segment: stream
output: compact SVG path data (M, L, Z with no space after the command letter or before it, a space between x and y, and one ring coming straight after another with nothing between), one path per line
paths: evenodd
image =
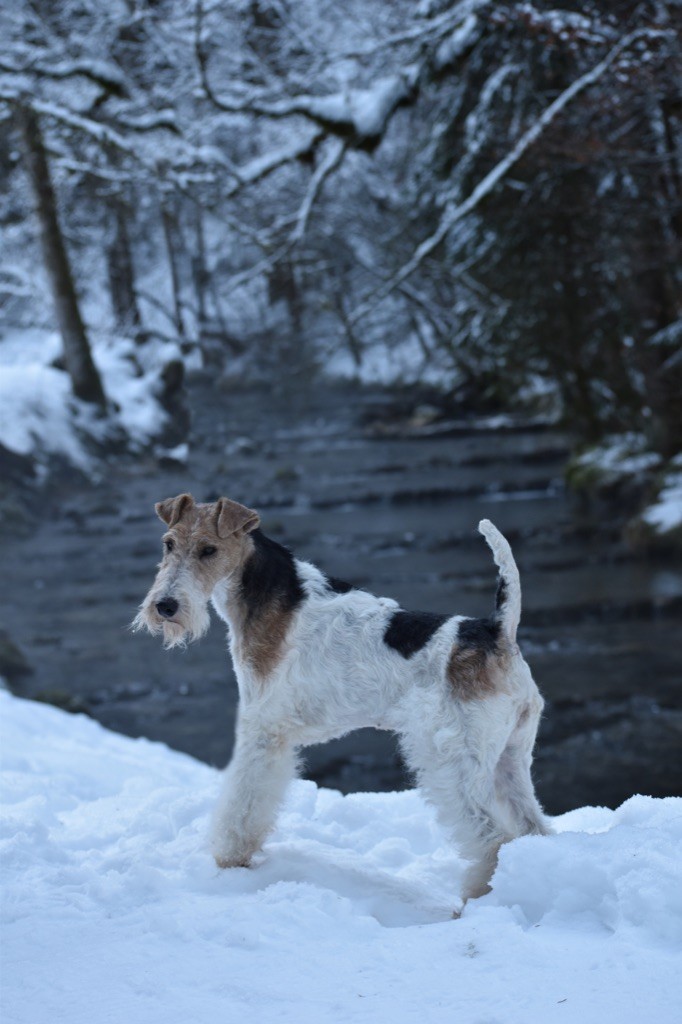
M261 511L264 531L335 576L398 600L405 608L478 616L493 610L496 572L488 548L476 529L479 519L489 517L510 539L521 573L524 602L519 641L547 703L537 745L534 773L540 799L551 814L585 804L616 805L636 791L658 796L682 793L682 712L679 706L681 668L682 566L669 557L636 555L624 546L613 510L587 513L565 491L562 477L569 441L559 430L538 424L489 419L440 421L418 406L399 417L392 392L340 384L277 392L263 388L222 390L206 377L197 377L188 388L192 419L189 464L151 457L113 457L96 485L68 473L54 486L28 535L1 538L0 555L10 587L2 588L2 627L23 653L31 670L12 685L15 692L86 711L111 729L164 742L216 766L225 765L231 750L237 694L222 624L216 618L207 638L183 651L164 652L158 641L127 629L154 575L163 527L153 512L154 501L188 490L200 501L226 495ZM398 789L410 785L392 735L366 730L306 751L304 775L341 791Z

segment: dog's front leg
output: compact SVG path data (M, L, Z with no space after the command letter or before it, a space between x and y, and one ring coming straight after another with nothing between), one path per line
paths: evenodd
M240 715L233 757L225 771L223 784L213 819L212 834L212 852L219 867L223 868L248 865L253 855L261 846L274 825L277 811L289 782L295 774L296 763L294 746L286 735L264 728L262 721L246 712Z

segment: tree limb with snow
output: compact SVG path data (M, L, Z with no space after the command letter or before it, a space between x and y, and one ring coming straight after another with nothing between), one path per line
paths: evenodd
M545 110L542 114L522 135L516 144L477 185L465 200L455 205L448 204L436 230L418 246L409 260L386 282L379 287L350 314L350 322L354 324L371 312L377 304L402 284L443 241L458 222L462 220L470 213L489 195L559 114L578 96L595 83L610 69L625 50L641 39L657 39L666 34L660 30L644 29L632 32L618 42L600 62L565 89Z

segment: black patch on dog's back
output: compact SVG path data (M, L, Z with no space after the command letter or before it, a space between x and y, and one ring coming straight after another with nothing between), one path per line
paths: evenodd
M399 610L391 616L383 636L384 643L395 650L405 658L409 658L425 646L439 627L447 620L448 616L427 612L411 612Z
M247 610L247 618L253 618L274 601L278 602L283 611L292 611L302 603L306 595L297 573L293 555L287 548L264 535L259 528L250 534L256 548L244 566L241 583L241 595Z
M497 649L497 643L500 631L500 623L494 618L468 618L460 622L456 642L459 648L475 649L486 655L495 653Z
M325 575L326 583L330 590L340 595L345 594L356 588L351 584L345 581L335 577Z

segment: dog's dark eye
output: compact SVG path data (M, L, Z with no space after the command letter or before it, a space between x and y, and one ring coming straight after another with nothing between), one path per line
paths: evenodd
M170 552L173 550L174 544L173 540L169 539L164 542L164 543L166 551Z
M217 547L208 545L201 549L199 556L201 559L209 557L215 554Z

